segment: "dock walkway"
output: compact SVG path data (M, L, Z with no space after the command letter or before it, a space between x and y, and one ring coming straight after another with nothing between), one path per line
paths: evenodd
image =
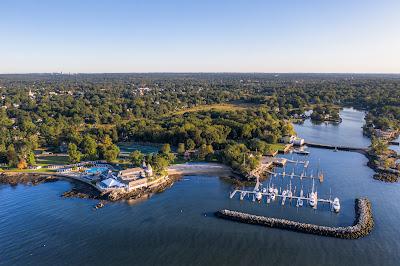
M346 151L357 152L365 155L367 153L368 149L369 148L363 147L359 147L343 146L337 145L325 144L309 142L305 142L305 145L316 148L322 148L336 150Z

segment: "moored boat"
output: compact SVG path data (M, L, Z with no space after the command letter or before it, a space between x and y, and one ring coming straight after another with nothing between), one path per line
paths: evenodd
M339 198L335 197L332 203L332 207L335 212L339 212L340 210L340 203Z

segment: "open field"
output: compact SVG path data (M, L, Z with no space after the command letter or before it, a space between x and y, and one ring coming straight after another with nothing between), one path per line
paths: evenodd
M68 156L59 156L52 155L48 156L41 156L36 158L36 160L37 164L42 166L51 165L62 165L69 164L69 161Z
M221 104L201 105L177 111L173 114L183 114L187 112L197 112L214 110L219 111L242 111L255 106L257 105L246 104L244 103L221 103Z
M272 151L273 150L282 151L280 152L284 151L284 150L286 146L285 144L280 143L277 143L273 144L268 144L268 145Z

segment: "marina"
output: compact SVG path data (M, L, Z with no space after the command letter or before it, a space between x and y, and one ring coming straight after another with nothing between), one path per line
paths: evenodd
M237 193L240 195L240 200L244 200L246 196L251 198L253 202L256 201L262 202L265 197L267 205L273 201L281 199L281 205L285 205L287 199L290 202L289 205L292 205L292 200L296 200L296 207L303 207L303 201L307 202L312 208L317 209L318 203L327 204L330 206L332 211L336 212L340 212L340 202L337 197L332 200L331 198L328 199L318 198L318 194L315 189L314 182L314 178L313 180L311 192L309 194L305 194L303 188L301 188L298 195L296 195L296 188L292 189L292 185L291 181L289 187L285 189L279 188L270 183L266 188L262 188L261 189L262 185L257 178L256 184L253 190L236 189L229 193L229 198L233 199Z
M74 186L66 180L33 186L2 186L0 196L0 215L3 221L0 225L2 260L11 265L16 265L16 261L27 264L43 265L44 257L48 265L57 265L60 252L68 254L64 259L65 264L113 264L117 260L122 264L157 265L161 258L166 265L196 264L223 265L247 264L251 262L271 261L284 265L290 265L299 258L295 254L301 254L301 265L323 265L328 259L335 265L341 264L344 258L352 265L397 265L400 258L398 251L400 232L397 225L400 212L398 205L400 184L386 184L372 179L373 171L366 164L368 159L357 153L327 150L309 147L310 155L283 154L279 156L291 160L309 161L308 170L317 169L319 164L325 175L323 186L315 180L319 198L329 199L330 189L340 200L341 209L339 213L332 212L328 203L319 202L315 211L304 199L302 207L296 208L297 200L286 199L285 206L281 205L281 196L267 204L268 196L263 196L262 203L252 202L253 193L240 200L240 193L236 193L233 199L228 198L233 189L232 183L226 182L216 174L212 177L201 174L195 175L191 167L189 175L163 192L137 203L123 202L109 204L94 212L93 207L99 201L59 197L63 193ZM216 218L213 213L225 209L265 217L331 227L345 227L354 225L355 209L355 198L366 196L371 202L376 226L368 236L354 241L346 241L329 237L321 237L297 231L282 230ZM359 139L363 116L352 129L353 135L346 134L348 123L346 119L338 126L312 126L316 136L333 135L324 133L328 129L345 139L356 146L363 146ZM277 176L270 182L283 189L291 184L297 186L296 196L300 196L300 179ZM294 166L296 174L301 174L304 164L287 163L285 171L290 174ZM301 182L305 196L310 193L312 179L303 178ZM267 188L270 180L260 180L259 189ZM306 139L312 140L313 134L301 133ZM253 186L239 189L253 192ZM273 172L282 173L284 169L277 167ZM76 243L80 245L65 245L66 242ZM375 252L379 243L379 255ZM161 256L153 256L155 251Z

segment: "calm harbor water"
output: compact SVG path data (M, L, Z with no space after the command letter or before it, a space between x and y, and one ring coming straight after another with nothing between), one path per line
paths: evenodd
M92 265L246 265L398 265L400 258L400 228L398 224L400 213L398 206L400 199L399 184L387 184L372 179L373 171L366 166L367 159L359 153L341 152L312 148L309 156L296 158L310 160L310 166L315 172L318 167L325 172L325 182L316 184L320 197L329 197L330 192L341 199L342 211L338 214L331 213L328 206L321 206L315 211L308 207L297 209L294 202L290 205L258 203L250 200L229 199L228 194L232 187L217 177L191 176L185 177L169 189L146 200L132 204L124 203L114 203L94 212L92 208L97 201L78 199L64 199L59 196L73 186L68 181L62 181L34 186L0 186L0 265L67 265L71 264ZM344 240L317 236L232 222L215 218L213 212L223 208L328 225L347 225L352 223L354 218L354 199L360 196L368 196L372 203L376 225L370 236L357 240ZM341 113L350 113L349 119L344 118L343 124L334 127L309 125L305 124L296 128L301 136L307 139L318 136L320 141L330 142L330 137L337 134L337 138L354 144L361 129L363 114L353 110L345 110ZM292 186L310 188L310 182L293 179ZM274 183L285 187L291 178L273 178ZM358 140L358 144L367 146L367 142ZM289 165L285 172L292 172ZM354 117L359 117L361 121L355 121Z
M315 124L309 119L304 122L304 124L299 125L295 125L295 129L298 135L306 139L306 141L324 144L329 144L345 146L360 147L368 147L370 144L370 139L363 135L362 128L364 122L365 113L351 108L345 108L340 111L340 115L343 120L341 124L327 123Z

